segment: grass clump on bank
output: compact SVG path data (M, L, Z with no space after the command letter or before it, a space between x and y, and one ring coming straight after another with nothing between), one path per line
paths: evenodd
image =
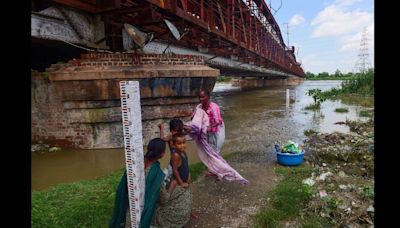
M320 105L318 102L317 104L313 104L309 105L304 108L306 110L319 110L320 109Z
M123 173L123 170L119 170L105 177L77 182L68 184L61 184L45 190L32 192L31 223L31 227L108 227L108 223L111 218L115 199L115 192L118 184Z
M304 133L305 136L309 136L314 134L318 132L312 129L307 129L309 130L305 130Z
M374 112L371 110L363 110L359 112L359 116L362 117L373 117Z
M335 112L342 113L347 113L349 111L348 108L337 108L336 107Z
M256 227L281 227L283 222L289 221L298 217L302 208L309 202L312 197L313 193L310 187L302 183L303 180L312 174L312 169L310 166L302 165L297 167L279 167L275 169L276 173L281 175L283 179L278 184L271 194L267 194L271 197L267 206L263 208L255 215L254 219ZM323 224L325 222L316 217L305 218L305 220L301 223L308 224Z

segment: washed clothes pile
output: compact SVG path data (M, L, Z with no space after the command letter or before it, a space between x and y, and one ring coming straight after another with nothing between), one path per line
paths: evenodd
M294 142L290 140L287 143L282 146L281 147L279 143L275 144L275 148L276 152L283 153L299 154L299 153L303 152L303 150L302 146L297 143Z

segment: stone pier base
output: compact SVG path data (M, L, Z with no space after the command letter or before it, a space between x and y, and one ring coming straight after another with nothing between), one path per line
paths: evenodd
M183 56L172 54L161 55L153 54L138 55L134 54L112 54L92 53L83 55L80 59L76 59L64 64L54 64L45 72L41 73L32 71L31 91L32 111L32 143L44 143L59 147L94 148L118 148L123 146L120 100L119 81L124 80L139 80L141 100L143 133L143 141L146 145L151 138L159 137L158 123L163 123L167 132L169 119L176 118L188 119L198 101L198 93L201 88L213 89L216 79L219 75L219 70L204 65L204 58L197 56Z

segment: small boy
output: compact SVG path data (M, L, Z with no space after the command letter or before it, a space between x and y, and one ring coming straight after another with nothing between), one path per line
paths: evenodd
M175 182L173 183L171 182L171 178L173 175L172 162L173 154L175 151L175 146L173 142L173 139L175 135L179 134L184 136L187 133L188 129L185 129L183 123L180 119L174 118L169 123L170 130L170 134L166 136L164 136L164 130L163 123L159 124L160 132L160 138L161 138L168 143L171 154L171 160L169 165L168 166L166 175L166 179L167 187L170 182L174 186L169 186L168 192L170 192L171 193L176 184Z
M159 123L160 133L160 139L161 137L164 141L168 142L169 148L172 154L174 149L172 142L172 138L175 134L184 132L184 127L183 122L179 119L175 119L177 118L173 119L169 122L170 130L170 134L164 137L164 127L162 123L160 125Z
M171 185L167 191L172 192L176 185L180 185L183 188L187 188L189 185L190 180L190 176L188 158L186 152L185 153L186 145L185 134L181 133L178 133L173 136L172 141L174 147L174 151L171 155L171 160L170 162L172 167L173 175L173 180L171 183Z

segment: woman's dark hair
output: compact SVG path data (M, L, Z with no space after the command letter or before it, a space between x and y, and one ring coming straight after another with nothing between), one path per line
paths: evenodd
M183 122L179 119L175 119L177 118L173 119L172 119L169 124L170 128L170 131L174 130L179 132L183 132Z
M206 96L210 97L210 91L207 89L201 89L200 92L202 92L203 91L205 95L208 95Z
M166 143L163 139L159 138L154 138L148 143L147 150L145 157L149 159L155 159L160 158L160 157L165 151L166 147Z

